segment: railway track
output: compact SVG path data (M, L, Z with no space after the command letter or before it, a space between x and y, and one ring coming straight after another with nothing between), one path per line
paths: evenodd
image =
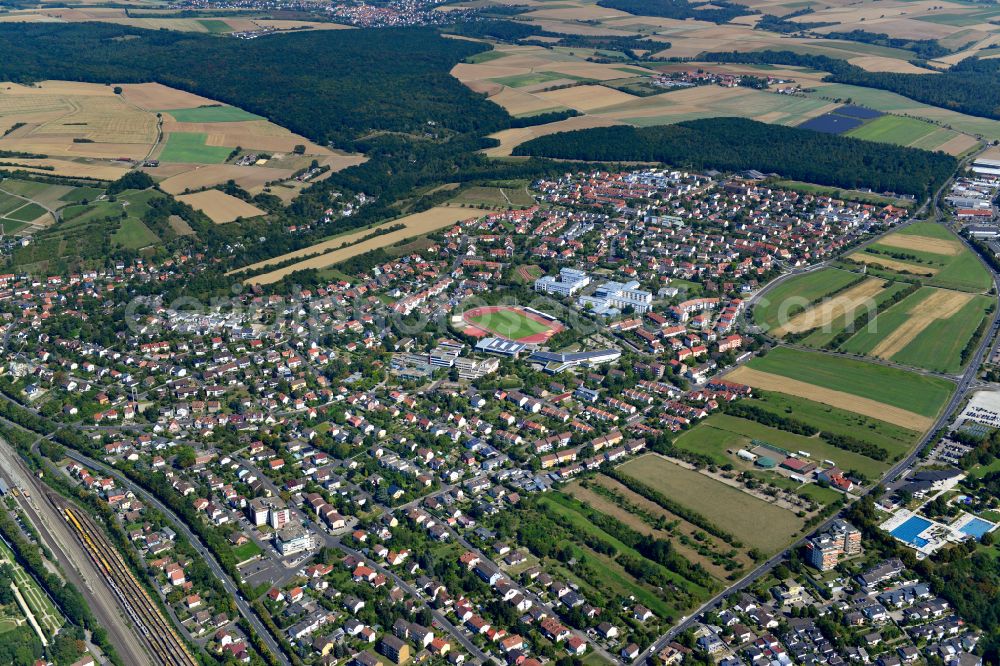
M143 638L155 660L165 666L198 666L198 662L191 654L172 626L133 575L119 553L109 541L103 531L95 525L89 517L60 499L56 501L62 514L84 546L97 569L106 576L109 585Z

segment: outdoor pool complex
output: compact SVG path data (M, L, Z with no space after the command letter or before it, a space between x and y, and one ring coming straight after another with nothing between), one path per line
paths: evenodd
M931 522L918 516L912 516L890 532L891 535L905 542L920 548L927 545L928 541L918 536L933 524Z
M960 528L959 531L963 533L974 537L975 539L980 540L982 536L988 532L994 527L993 523L977 518L973 518Z

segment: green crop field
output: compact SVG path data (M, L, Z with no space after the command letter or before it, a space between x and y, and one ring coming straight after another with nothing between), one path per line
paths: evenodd
M894 362L926 368L937 372L956 373L963 367L962 352L974 335L980 323L993 306L993 299L985 296L977 296L963 306L954 316L934 321L922 331L902 349L890 357Z
M0 193L0 216L13 211L25 205L26 201L21 198L1 192Z
M907 146L937 131L939 128L925 121L912 118L892 115L884 115L846 133L847 135L855 138Z
M35 203L29 203L5 215L7 219L24 222L30 222L46 214L46 210L41 206Z
M232 152L232 148L209 146L205 145L206 137L205 133L173 132L168 135L168 141L159 156L160 161L167 162L211 164L224 163L228 156Z
M768 503L749 494L695 471L684 468L656 454L647 454L622 464L619 470L700 514L748 545L771 554L788 545L804 522L790 511Z
M833 320L827 330L820 329L800 340L799 344L816 348L822 348L833 340L847 326L851 324L856 316L866 313L867 309L860 309L847 313ZM872 299L876 307L880 306L896 294L908 288L909 284L901 282L893 282Z
M163 111L174 117L177 122L194 123L217 123L261 120L261 117L243 110L236 107L219 105L211 105L192 108L167 110Z
M780 325L780 319L785 316L790 306L796 304L804 305L815 301L859 278L857 274L834 268L825 268L791 278L768 291L763 299L758 302L752 313L757 324L769 329Z
M100 195L104 193L104 189L95 187L78 187L61 196L60 200L67 203L80 203L85 200L89 202L96 200Z
M867 355L878 343L910 318L910 312L921 302L934 293L935 289L928 287L924 287L911 294L891 307L882 312L870 323L856 331L840 348L844 353Z
M955 387L953 383L941 378L922 375L895 368L819 353L799 351L783 347L774 349L765 356L754 359L747 364L752 369L782 376L887 404L931 418L935 417L948 400Z
M469 318L471 322L487 330L494 332L511 339L516 340L547 331L548 327L518 312L510 310L504 310L499 312L485 313Z
M202 19L198 21L209 33L222 34L232 32L232 27L226 22L220 19Z
M679 448L710 456L720 464L733 463L739 459L727 453L729 449L747 447L752 440L760 440L792 452L807 451L815 461L832 460L844 470L856 469L869 478L877 478L888 467L887 463L877 461L862 455L832 446L818 436L808 437L773 428L745 419L717 413L704 420L678 438L674 444Z

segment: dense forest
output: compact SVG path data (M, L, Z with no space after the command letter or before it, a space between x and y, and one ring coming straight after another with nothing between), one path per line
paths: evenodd
M446 28L447 32L475 38L486 38L510 42L516 42L534 37L553 38L559 41L546 41L545 46L550 47L554 45L570 47L619 52L631 60L656 60L650 54L666 50L671 46L670 42L652 40L641 37L610 35L582 35L556 32L544 30L539 26L523 22L506 20L491 20L455 24Z
M726 23L737 17L760 13L745 6L722 0L712 2L707 9L685 0L598 0L597 4L603 7L620 10L634 15L663 17L682 20L687 19L692 19L717 23Z
M52 78L107 83L155 81L241 107L321 143L331 141L349 148L352 141L373 131L484 133L507 127L510 119L503 109L470 90L448 73L457 61L488 49L486 45L446 38L429 28L297 32L247 41L171 31L153 31L106 24L21 24L0 26L0 80L30 82Z
M819 55L801 54L789 51L762 51L756 52L705 53L703 58L708 61L802 66L831 73L823 80L891 91L920 102L976 116L1000 119L1000 61L969 58L940 73L910 74L887 72L869 72L846 61Z
M936 190L957 166L954 158L943 154L763 123L741 118L712 118L684 122L674 125L639 128L620 126L564 132L537 138L517 147L513 154L602 161L650 161L701 169L739 170L748 169L778 173L784 177L820 184L848 188L870 187L874 190L913 194L922 197Z

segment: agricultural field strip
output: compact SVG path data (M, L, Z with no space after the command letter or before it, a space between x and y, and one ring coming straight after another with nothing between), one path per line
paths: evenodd
M727 375L727 379L759 389L784 393L797 396L902 426L922 430L930 428L933 424L934 420L911 411L845 392L819 386L803 381L743 366Z
M973 294L948 290L936 290L928 298L924 299L907 312L909 316L906 321L881 340L870 352L872 356L889 359L909 344L921 332L936 320L949 318L955 315L973 298Z
M964 249L960 242L926 236L909 234L893 233L878 240L880 245L950 256L959 255Z
M797 315L785 324L774 329L773 333L779 337L787 333L797 333L819 327L826 327L831 325L833 321L841 317L855 312L869 303L881 292L886 288L884 280L877 278L870 278L844 292L838 294L832 298L824 300L813 307Z

